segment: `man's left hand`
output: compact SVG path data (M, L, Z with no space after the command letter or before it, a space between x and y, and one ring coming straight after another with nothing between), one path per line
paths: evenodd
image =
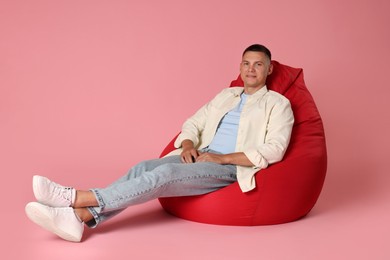
M223 154L219 154L204 152L206 153L200 153L198 157L196 158L196 162L211 162L219 164L225 164L224 157L224 155Z

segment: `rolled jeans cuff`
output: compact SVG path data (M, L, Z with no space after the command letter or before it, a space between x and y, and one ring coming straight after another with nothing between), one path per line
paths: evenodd
M85 223L88 227L92 228L96 227L99 223L100 221L99 214L96 210L97 207L87 207L87 208L93 217L93 219ZM90 192L91 190L94 194L99 205L98 207L100 210L101 213L105 206L105 204L102 198L97 189L91 189Z

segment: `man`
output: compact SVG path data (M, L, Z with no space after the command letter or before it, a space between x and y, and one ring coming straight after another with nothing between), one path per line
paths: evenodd
M33 191L38 202L32 202L26 205L26 213L33 222L67 240L77 242L81 241L85 223L88 227L94 227L130 206L161 197L199 195L215 191L238 180L242 192L248 192L255 187L255 173L273 163L282 160L289 142L294 119L289 101L281 95L266 88L266 77L272 73L271 52L264 46L256 44L250 46L244 51L240 68L240 74L245 87L234 87L225 89L199 110L183 124L182 130L175 142L176 149L163 158L141 162L129 170L127 174L106 188L84 191L59 185L42 176L33 176Z

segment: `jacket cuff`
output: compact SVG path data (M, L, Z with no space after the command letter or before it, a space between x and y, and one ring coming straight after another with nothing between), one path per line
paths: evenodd
M194 144L194 146L195 148L198 143L198 139L196 136L195 138L192 136L187 134L181 133L180 133L178 137L176 139L174 143L174 147L177 148L181 148L181 145L183 141L187 139L192 141Z
M268 167L268 161L255 149L250 149L244 152L244 153L254 166L252 167L255 169L263 169Z

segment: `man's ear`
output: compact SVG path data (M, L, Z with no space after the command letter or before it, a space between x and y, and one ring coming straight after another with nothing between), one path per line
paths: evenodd
M271 62L270 64L268 72L268 75L272 74L273 70L273 65Z

